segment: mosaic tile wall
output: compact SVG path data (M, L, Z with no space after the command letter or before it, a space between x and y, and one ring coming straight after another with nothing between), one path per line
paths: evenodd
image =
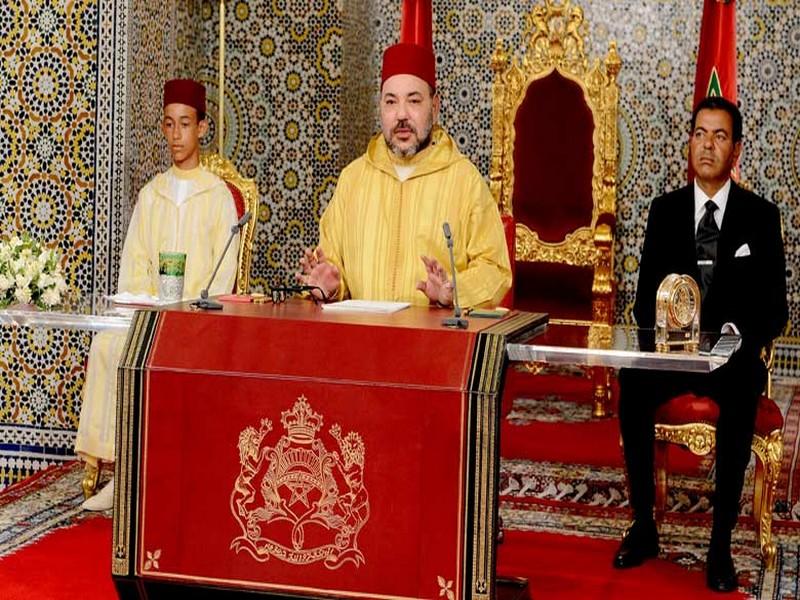
M24 3L2 3L0 9L0 172L2 208L0 230L3 237L23 230L61 251L70 287L86 295L91 294L95 195L95 128L97 61L97 1L72 2L53 0ZM87 334L5 327L0 330L0 352L3 374L0 386L0 482L23 476L65 453L71 432L76 426L80 407L78 398L83 379L82 361L91 337Z
M264 2L230 0L228 11L228 78L231 127L226 145L237 164L258 182L265 206L259 220L253 280L258 287L284 279L293 271L302 246L316 242L316 221L330 194L339 167L362 151L370 134L377 130L375 105L381 49L397 40L400 0L342 0L338 15L334 2ZM647 207L653 196L683 184L686 165L686 132L693 86L695 56L702 6L701 0L618 1L586 0L582 3L589 25L588 52L594 56L605 54L610 39L617 40L624 64L621 74L621 154L616 262L619 289L618 320L629 319ZM800 281L798 277L800 217L794 192L800 185L800 125L793 117L800 107L800 13L795 2L742 0L738 1L739 93L745 119L746 148L742 165L745 182L780 205L786 230L792 323L800 323ZM443 102L442 121L468 156L487 174L490 154L490 54L498 34L518 48L521 43L521 16L532 3L491 0L435 0L433 8L439 84ZM216 2L202 2L204 53L200 73L208 80L216 80Z
M23 230L60 251L72 297L87 303L108 289L110 255L119 243L118 209L124 192L124 158L125 114L117 110L119 97L125 97L125 48L126 9L112 0L31 0L0 3L0 198L0 237ZM90 333L4 327L0 329L0 365L3 375L0 385L0 487L72 455Z
M304 245L315 239L318 220L332 193L339 170L343 32L341 15L335 3L328 0L289 0L285 2L259 2L229 1L226 16L225 156L230 157L244 175L256 179L262 198L255 240L251 284L257 290L290 280ZM202 26L201 63L196 75L206 84L209 95L210 136L205 143L206 148L216 149L218 78L218 2L202 0L189 17L200 20ZM359 0L358 4L369 5L367 0ZM194 60L187 52L186 60Z

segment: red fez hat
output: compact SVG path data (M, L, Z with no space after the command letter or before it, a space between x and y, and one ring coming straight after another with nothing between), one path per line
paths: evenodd
M163 105L165 107L169 104L178 103L193 107L201 114L206 114L206 91L204 86L199 82L189 79L174 79L166 82L164 86Z
M417 76L435 88L435 57L433 52L432 35L432 15L431 0L403 0L399 43L388 48L384 51L381 84L394 75L401 74L409 74Z

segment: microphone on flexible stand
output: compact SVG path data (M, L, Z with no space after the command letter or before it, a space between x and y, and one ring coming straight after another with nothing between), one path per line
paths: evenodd
M231 227L230 235L211 276L206 287L201 290L199 299L191 303L192 307L205 310L222 310L222 304L208 298L209 289L212 284L231 243L235 235L248 223L252 216L251 211L246 211L236 224Z
M443 230L449 253L453 282L453 293L454 315L442 320L442 325L446 327L465 329L469 326L467 319L463 318L460 306L458 300L456 274L456 270L453 249L453 240L451 230L448 222L443 222Z

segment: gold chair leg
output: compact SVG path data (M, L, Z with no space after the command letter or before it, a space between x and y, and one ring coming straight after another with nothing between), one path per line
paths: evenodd
M780 467L780 462L776 468L774 464L766 468L766 476L764 479L764 486L757 530L761 552L764 563L766 569L770 571L774 570L776 566L777 552L777 547L773 539L771 527L772 527L774 493L777 482L777 477Z
M97 484L100 469L99 467L99 463L93 464L87 461L85 464L84 477L81 484L85 500L91 497L96 493Z
M602 367L593 367L591 374L593 386L593 417L604 417L609 415L610 398L611 394L610 377L610 369Z
M782 440L781 431L777 430L765 438L754 436L753 441L753 449L756 456L756 469L754 487L754 504L753 508L757 537L765 568L770 571L776 569L777 547L772 536L773 503L781 466L782 452Z
M764 495L765 489L765 469L762 457L756 453L754 480L753 501L752 512L757 538L760 544L761 536L762 519L765 511L765 499Z

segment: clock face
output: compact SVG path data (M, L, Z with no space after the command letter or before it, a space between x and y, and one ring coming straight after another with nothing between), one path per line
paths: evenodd
M670 307L670 313L675 325L682 328L689 327L692 323L699 308L698 299L691 285L686 280L679 280L673 288L669 303Z
M656 296L656 350L660 352L667 352L671 350L679 350L687 352L697 352L699 343L699 321L701 306L701 296L700 291L694 279L690 275L672 273L666 276L658 288Z

